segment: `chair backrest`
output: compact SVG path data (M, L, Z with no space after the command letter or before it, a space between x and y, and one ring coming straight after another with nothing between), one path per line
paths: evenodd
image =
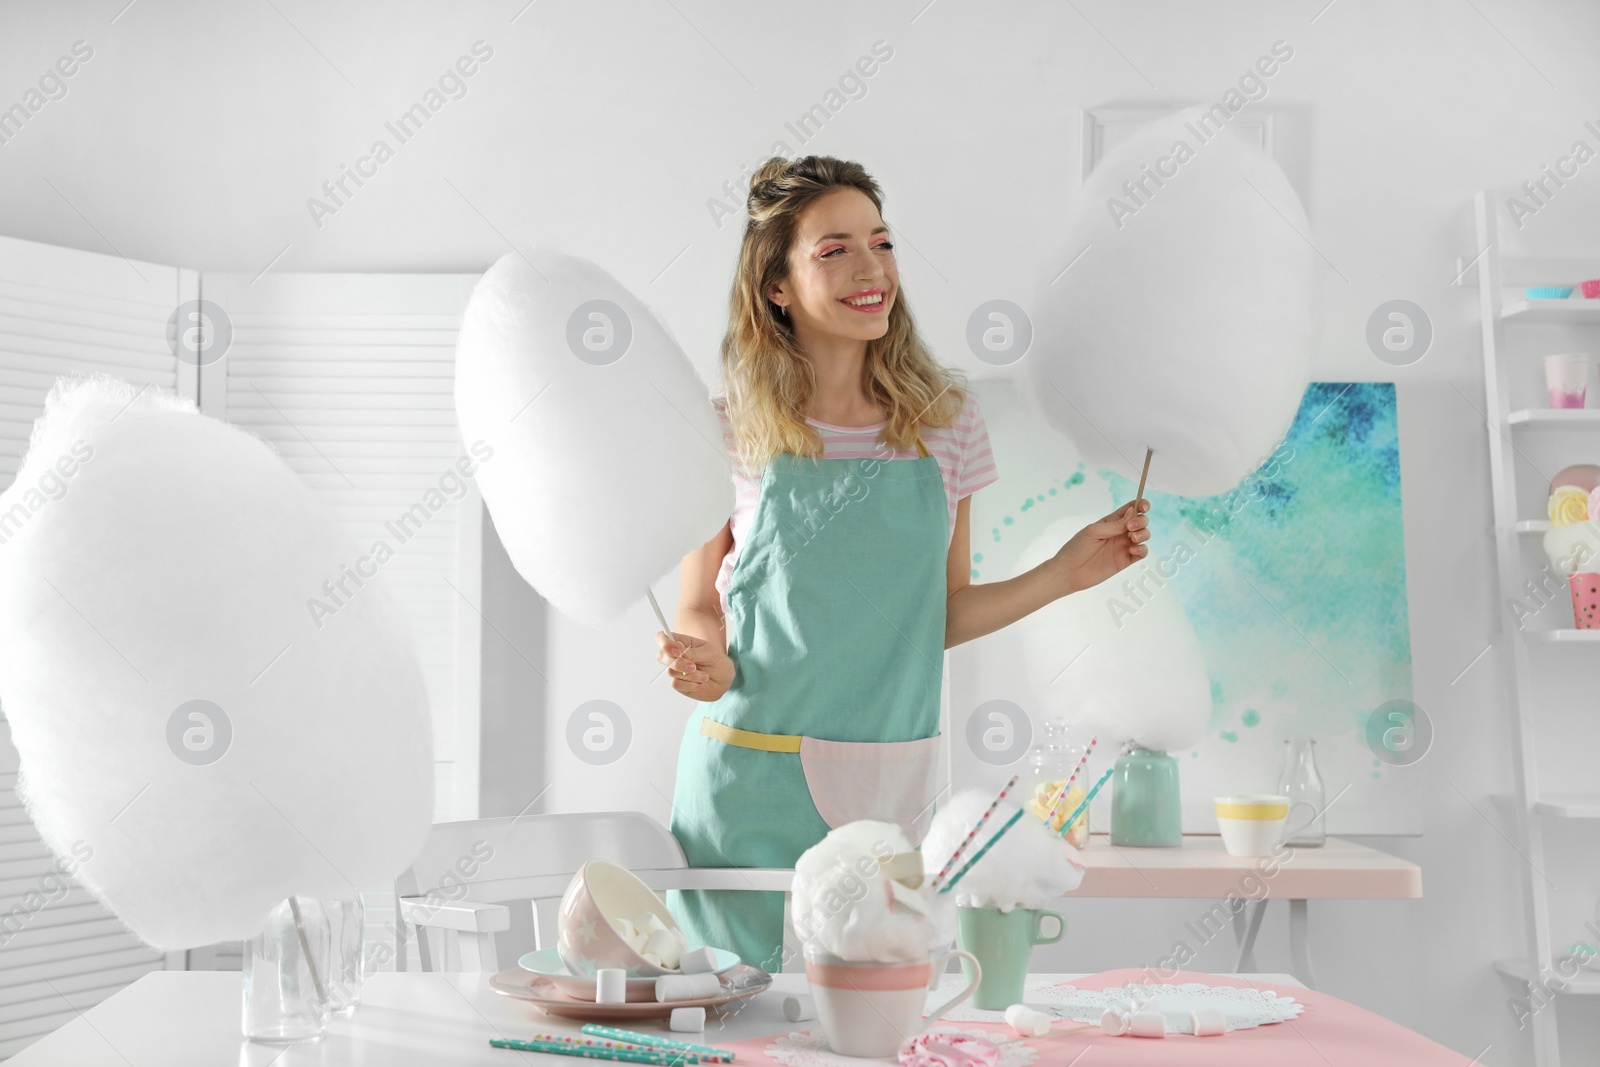
M680 845L668 829L644 812L611 812L540 814L435 824L420 855L394 885L397 897L436 898L446 902L501 903L512 909L512 928L495 937L498 958L509 966L524 952L553 943L555 916L559 900L577 869L590 859L604 859L635 871L676 870L688 866Z

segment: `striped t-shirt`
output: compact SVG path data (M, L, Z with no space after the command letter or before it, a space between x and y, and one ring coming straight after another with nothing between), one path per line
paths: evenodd
M946 490L950 528L953 532L959 500L999 479L986 429L975 394L969 389L963 409L952 423L940 428L924 428L921 436L930 454L936 458ZM724 614L728 611L727 590L740 549L746 539L758 499L761 477L750 475L739 460L724 395L711 398L722 429L726 455L732 465L736 499L730 525L734 544L724 559L715 582ZM886 458L877 438L886 421L858 427L845 427L806 419L822 436L825 459L918 459L920 454L914 450L896 450Z

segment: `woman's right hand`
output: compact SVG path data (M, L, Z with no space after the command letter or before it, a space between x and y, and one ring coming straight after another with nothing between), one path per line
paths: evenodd
M735 677L735 666L725 650L710 642L692 635L657 631L658 661L667 666L674 690L696 700L715 701L725 693Z

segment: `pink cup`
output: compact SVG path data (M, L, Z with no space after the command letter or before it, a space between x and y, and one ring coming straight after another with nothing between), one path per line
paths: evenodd
M1600 574L1590 573L1578 573L1570 576L1569 583L1576 627L1580 629L1600 629Z
M972 995L982 977L980 963L967 951L942 952L933 957L911 962L848 962L821 950L811 941L805 946L805 967L823 1034L830 1048L841 1055L861 1057L893 1057L903 1040L915 1035ZM952 955L969 961L973 973L963 989L928 1013L923 1012L929 990Z

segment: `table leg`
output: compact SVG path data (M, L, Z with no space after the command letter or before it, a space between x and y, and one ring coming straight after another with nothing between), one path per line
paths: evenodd
M1235 973L1250 973L1256 971L1253 951L1254 945L1269 897L1252 902L1248 929L1243 932L1234 969ZM1237 937L1242 928L1242 915L1236 912L1234 928Z
M1308 987L1313 989L1317 988L1310 956L1308 936L1309 931L1308 914L1308 901L1304 899L1290 899L1289 904L1289 931L1292 966L1295 977Z

